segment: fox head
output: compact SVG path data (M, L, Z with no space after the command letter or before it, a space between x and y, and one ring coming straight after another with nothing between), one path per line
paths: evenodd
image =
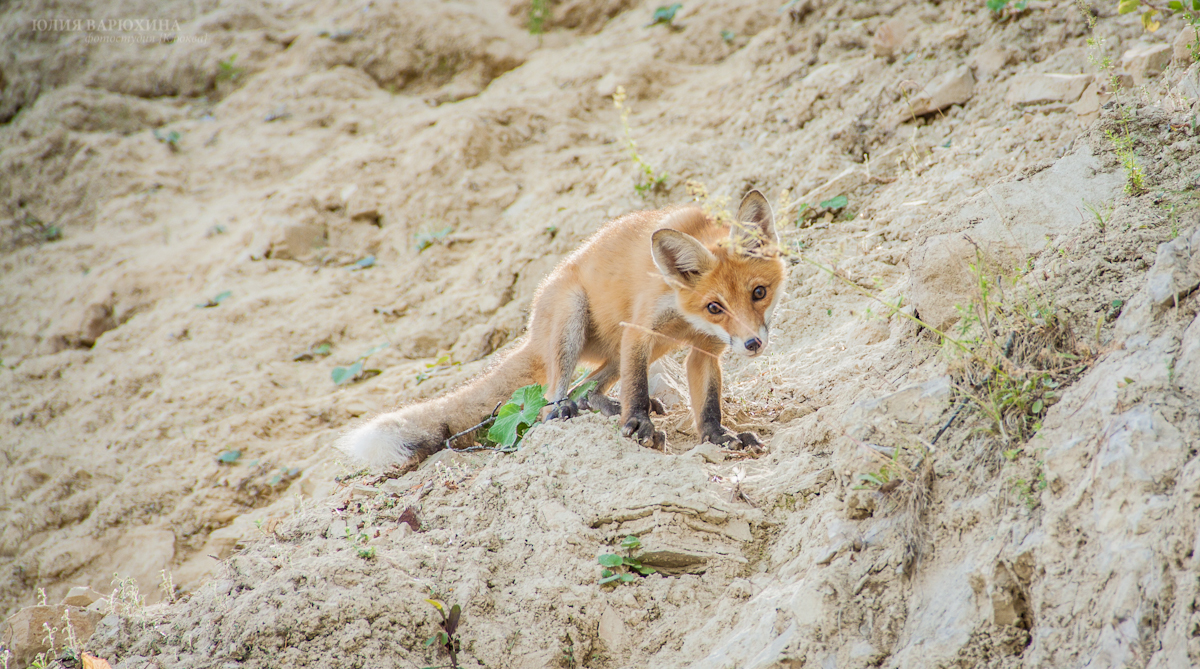
M672 229L660 229L652 235L652 254L656 267L675 291L678 310L694 328L726 343L741 356L754 357L762 353L769 342L769 324L774 311L782 296L786 278L786 265L779 252L779 242L770 205L759 191L753 190L743 198L727 238L707 246L691 235Z

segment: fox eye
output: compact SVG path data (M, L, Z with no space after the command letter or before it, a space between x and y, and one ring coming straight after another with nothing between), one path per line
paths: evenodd
M716 315L722 313L723 309L719 303L715 302L711 302L707 304L707 309L710 314Z
M762 286L758 286L752 291L752 295L753 299L757 301L765 298L766 294L766 289Z

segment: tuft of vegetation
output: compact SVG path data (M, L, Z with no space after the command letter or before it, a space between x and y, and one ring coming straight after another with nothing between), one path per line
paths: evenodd
M181 134L177 131L173 130L163 133L158 128L154 128L152 133L156 140L164 144L173 152L179 151L179 142L181 139Z
M425 370L418 373L416 377L416 382L418 385L431 378L440 374L461 366L462 362L454 361L451 354L446 354L441 356L433 362L425 365Z
M368 358L388 347L386 342L372 347L358 357L354 363L347 367L336 366L331 373L332 380L337 385L364 380L382 373L381 369L366 369L365 365Z
M531 0L527 21L528 31L534 35L540 35L544 34L546 21L549 17L549 0Z
M448 612L444 603L436 598L424 600L434 607L441 616L440 631L425 641L425 646L430 647L436 644L445 649L450 657L451 669L458 669L457 653L460 649L461 644L457 631L461 616L461 607L457 604L453 605Z
M982 253L977 250L976 262L971 265L977 298L967 307L961 307L957 341L968 353L958 361L952 374L958 387L986 416L1005 446L1023 443L1040 430L1045 413L1059 398L1060 389L1077 379L1089 365L1095 354L1076 338L1070 327L1044 295L1028 290L1022 296L1019 275L1009 277L988 271Z
M218 71L215 77L217 83L226 82L234 82L238 80L246 68L240 67L235 65L237 54L233 53L225 60L218 62Z
M1127 110L1123 108L1119 121L1120 131L1105 130L1106 135L1112 144L1115 152L1126 174L1126 183L1124 189L1127 195L1135 196L1143 194L1147 191L1144 172L1138 162L1133 148L1135 140L1129 131Z
M619 110L623 133L624 142L631 159L639 172L639 176L634 185L635 191L644 198L653 192L665 190L669 175L665 172L656 173L655 169L639 154L636 141L632 137L631 129L629 123L630 108L625 102L627 98L625 88L618 86L612 97L615 107Z
M619 547L626 551L627 555L623 556L615 553L602 554L597 559L598 563L603 567L599 581L599 585L606 585L612 583L630 583L636 581L639 573L642 577L651 574L656 573L656 569L643 565L641 561L634 557L634 553L641 549L641 543L638 537L631 535L624 537Z
M345 530L345 537L359 558L366 560L374 559L376 555L376 546L366 546L371 537L365 532L361 532L356 535L348 526Z

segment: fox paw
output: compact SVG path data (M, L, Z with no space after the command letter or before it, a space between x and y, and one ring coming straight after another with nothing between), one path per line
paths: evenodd
M702 436L702 442L710 442L734 450L741 450L747 448L758 449L762 447L762 442L755 433L748 432L736 433L722 426L712 430L705 430Z
M593 409L606 416L620 415L621 411L621 406L620 402L612 400L604 396L599 396L591 398L585 398L580 405L581 410ZM648 412L660 415L665 415L666 411L665 407L661 401L655 398L649 398Z
M561 418L565 420L573 418L579 415L580 408L578 404L574 401L567 399L558 404L547 416L547 421Z
M622 436L633 438L641 445L650 447L656 450L664 450L666 443L666 432L656 430L648 415L630 417L625 423L622 429Z

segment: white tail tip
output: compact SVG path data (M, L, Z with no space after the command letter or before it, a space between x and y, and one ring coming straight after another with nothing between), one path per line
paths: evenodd
M392 414L386 414L377 417L353 430L339 439L335 446L350 457L363 461L372 466L382 468L395 464L404 465L411 461L415 454L413 445L419 441L419 436L414 428L403 419Z

